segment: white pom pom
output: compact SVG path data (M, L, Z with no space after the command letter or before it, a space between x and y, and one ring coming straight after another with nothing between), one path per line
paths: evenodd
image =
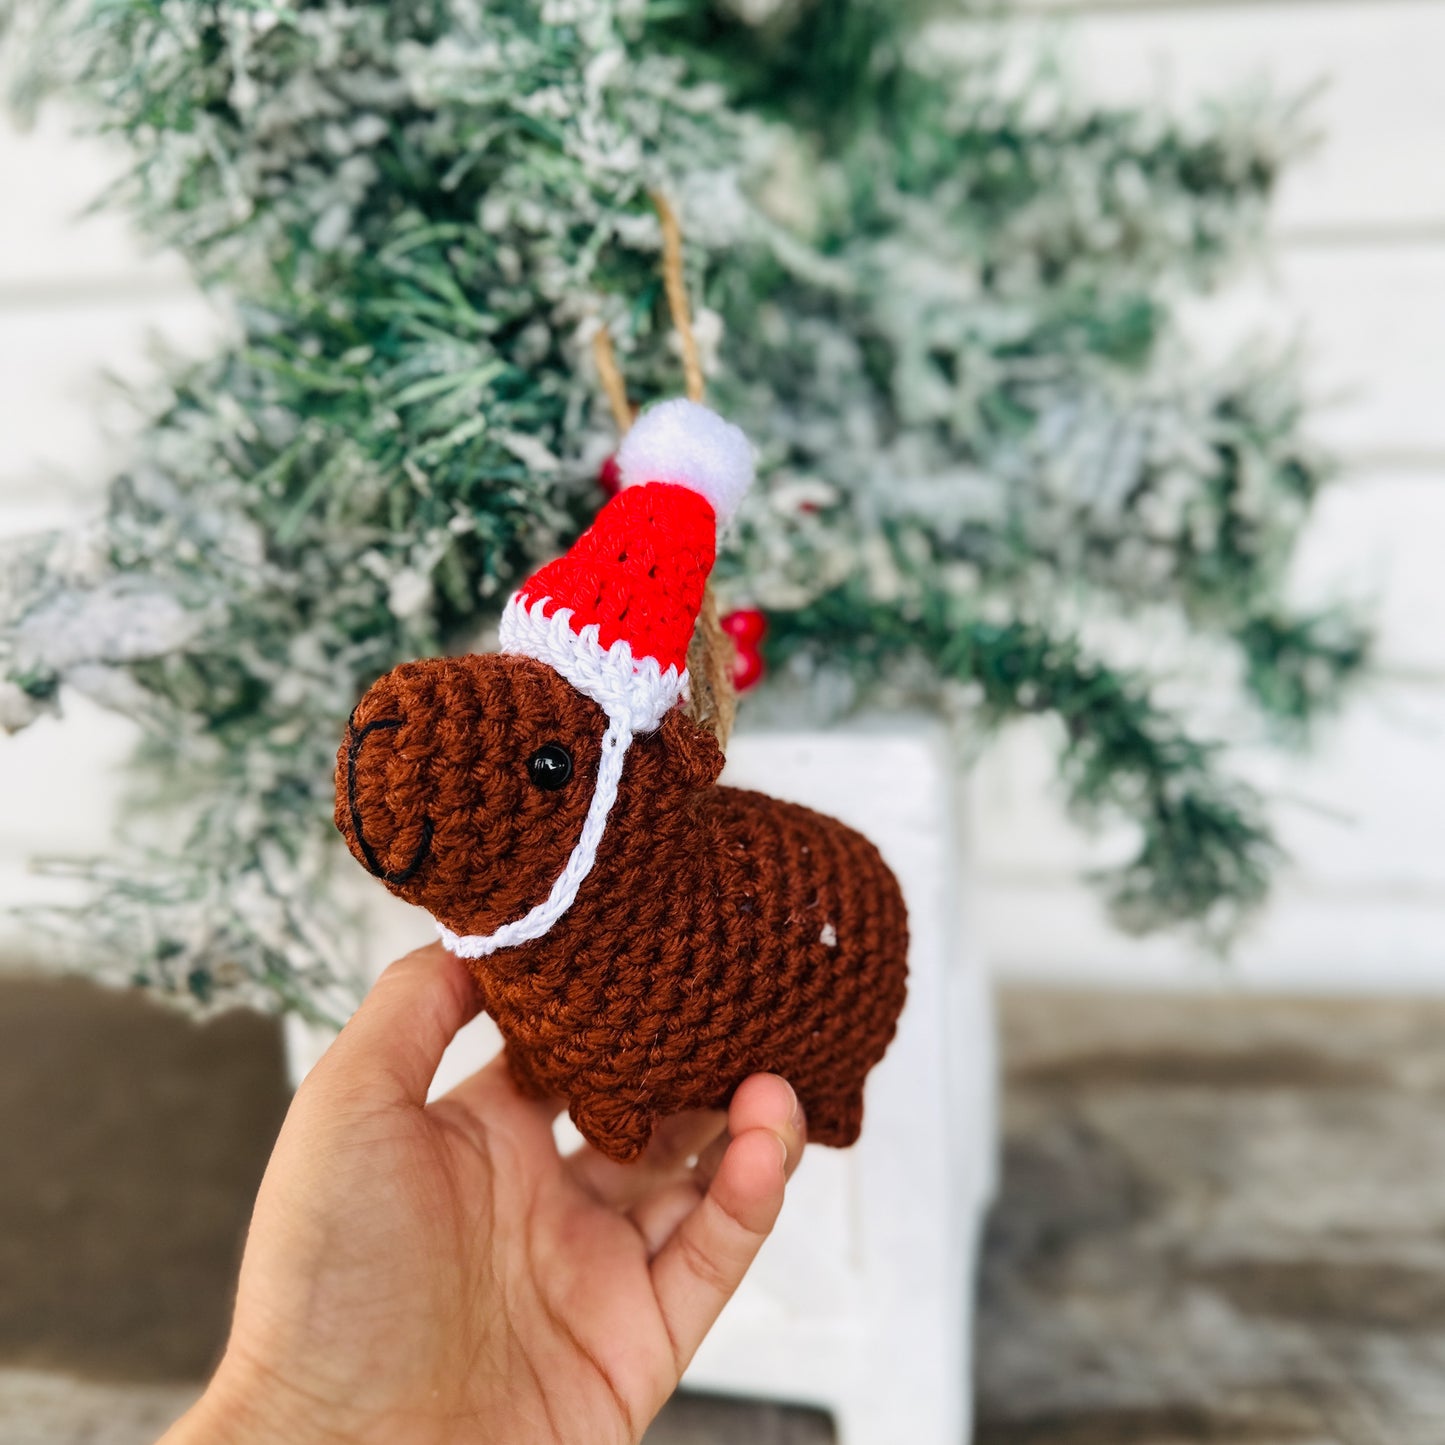
M646 410L627 433L616 456L623 487L659 481L682 485L709 500L720 522L732 517L754 476L754 449L742 430L706 407L682 398L659 403Z

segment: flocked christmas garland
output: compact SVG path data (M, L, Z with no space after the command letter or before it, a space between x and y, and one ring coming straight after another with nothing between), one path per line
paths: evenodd
M1259 801L1229 778L1221 758L1095 635L1094 619L1167 618L1208 651L1243 661L1241 699L1296 726L1333 698L1364 652L1348 620L1291 615L1280 598L1285 565L1323 471L1304 443L1290 375L1272 364L1213 374L1193 360L1170 319L1173 296L1211 283L1254 235L1290 133L1280 115L1196 124L1074 107L1045 71L1010 89L997 30L973 27L967 48L917 44L917 7L883 0L668 0L410 0L317 6L286 0L81 0L45 13L51 43L28 45L34 89L62 86L135 146L136 168L117 199L238 302L238 340L182 372L91 531L32 542L7 561L0 638L5 721L17 727L75 686L142 721L153 782L183 799L189 832L178 849L133 848L93 874L86 962L207 1004L230 999L338 1013L359 956L329 910L331 739L361 687L402 658L468 643L525 575L564 547L591 515L611 429L589 356L606 325L640 396L675 387L650 191L667 189L686 221L698 338L717 404L765 444L758 487L718 568L723 605L766 615L768 689L825 712L877 695L930 697L973 725L1036 712L1058 717L1067 789L1081 809L1120 811L1138 825L1138 855L1109 885L1129 924L1196 920L1221 933L1264 894L1271 848ZM24 41L28 12L9 0L11 31Z

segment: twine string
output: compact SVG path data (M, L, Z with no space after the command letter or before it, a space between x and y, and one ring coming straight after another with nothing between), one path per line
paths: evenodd
M736 715L736 692L733 682L734 650L732 640L722 628L714 589L707 583L689 651L690 713L696 723L713 731L721 747L726 747ZM662 193L654 193L652 198L658 214L663 244L663 279L671 320L680 342L688 400L701 404L706 391L698 347L691 322L684 271L682 232L675 212ZM604 322L594 335L592 346L594 363L620 436L625 436L631 425L633 413L610 333Z
M692 686L691 713L698 725L709 727L725 749L734 723L737 701L733 680L734 654L732 639L722 628L714 588L707 583L689 652L689 674ZM663 280L671 318L681 348L687 397L700 404L705 396L705 383L697 342L691 319L684 268L682 230L675 211L661 191L651 196L659 218L663 250Z
M687 398L697 404L704 400L705 386L698 348L690 314L683 261L683 244L680 223L671 205L661 192L654 192L652 198L660 222L663 250L663 280L671 317L681 347Z
M633 414L627 394L625 381L618 364L610 332L604 322L594 335L592 344L594 361L603 390L612 412L619 436L625 436L631 425Z
M713 586L707 584L688 656L691 687L690 713L698 724L713 731L721 747L725 749L735 720L737 704L736 691L733 681L734 647L731 637L723 630Z

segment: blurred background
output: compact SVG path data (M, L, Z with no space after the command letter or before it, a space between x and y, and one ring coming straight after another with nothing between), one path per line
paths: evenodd
M1002 1192L983 1254L977 1439L995 1442L1385 1442L1445 1439L1445 1137L1439 1124L1445 965L1445 403L1445 86L1445 4L1434 0L1138 0L1021 4L1008 23L1052 47L1085 105L1204 110L1217 97L1307 97L1298 124L1315 139L1283 169L1265 238L1214 292L1181 301L1182 322L1199 350L1225 367L1249 337L1297 352L1307 403L1306 430L1333 466L1290 565L1289 593L1310 603L1357 602L1376 630L1371 670L1299 753L1247 738L1232 752L1234 771L1264 791L1284 854L1271 898L1224 959L1178 929L1132 938L1115 927L1088 874L1119 859L1118 838L1077 828L1056 779L1057 725L1032 718L1005 730L967 773L961 890L969 945L997 980L1005 1076ZM220 1344L240 1228L288 1092L275 1021L235 1012L198 1026L142 998L49 979L33 924L0 917L0 1433L6 1441L143 1442L185 1406ZM157 350L200 358L229 333L225 303L201 295L182 260L139 242L122 215L86 211L125 165L118 145L82 135L62 99L28 128L0 120L0 536L70 525L94 510L142 420L124 394L151 395L166 367ZM35 874L36 855L97 855L110 842L135 726L80 694L0 744L0 904L69 898L72 882ZM706 1403L679 1405L657 1438L826 1440L827 1421L806 1412Z

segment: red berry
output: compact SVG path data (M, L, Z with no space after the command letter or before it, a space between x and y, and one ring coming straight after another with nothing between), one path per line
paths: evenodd
M617 495L622 488L621 472L615 455L609 455L602 463L597 476L598 485L609 499Z
M733 611L721 619L721 628L738 643L740 652L744 645L756 645L762 641L767 631L767 617L761 610L754 608L744 608Z
M761 654L754 644L738 644L735 650L733 665L733 682L737 693L744 693L759 683L764 675L765 667Z

